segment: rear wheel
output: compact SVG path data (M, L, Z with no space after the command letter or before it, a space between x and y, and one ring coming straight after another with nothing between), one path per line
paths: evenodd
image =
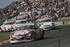
M35 32L34 36L34 40L35 42L38 38L38 36Z
M45 38L44 35L44 31L40 34L36 34L35 32L34 37L34 41L38 40L39 39L44 39ZM39 37L39 35L40 35L40 36Z
M44 30L41 35L41 39L44 39Z

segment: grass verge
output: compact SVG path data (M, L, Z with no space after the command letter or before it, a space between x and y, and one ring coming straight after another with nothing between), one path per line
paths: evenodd
M9 35L4 35L0 36L0 42L5 41L3 40L8 40L9 39Z

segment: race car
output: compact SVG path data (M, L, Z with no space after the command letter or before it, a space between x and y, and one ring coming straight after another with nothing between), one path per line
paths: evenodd
M41 28L45 30L48 30L55 29L55 24L51 18L45 18L43 19L39 19L38 18L37 23L40 27Z
M22 42L26 42L35 40L35 41L39 39L43 39L44 37L44 30L38 27L37 25L31 24L27 23L29 24L19 27L17 27L15 31L10 34L10 43L15 43Z

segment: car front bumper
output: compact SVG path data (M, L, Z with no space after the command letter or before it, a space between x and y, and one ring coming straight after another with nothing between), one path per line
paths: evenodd
M15 43L26 42L33 41L35 39L32 39L28 40L12 40L14 41L10 40L10 43Z
M44 30L50 30L54 28L53 26L49 26L45 27L40 27Z

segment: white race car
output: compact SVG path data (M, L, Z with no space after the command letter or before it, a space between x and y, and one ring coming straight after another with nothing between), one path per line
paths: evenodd
M41 19L37 20L37 25L41 26L39 27L45 30L54 29L55 27L55 25L51 18L43 18L45 19Z
M42 38L44 38L44 30L35 25L31 24L33 25L28 25L30 24L22 26L21 27L17 27L16 31L12 32L10 35L10 43L25 42L26 42L39 39Z

